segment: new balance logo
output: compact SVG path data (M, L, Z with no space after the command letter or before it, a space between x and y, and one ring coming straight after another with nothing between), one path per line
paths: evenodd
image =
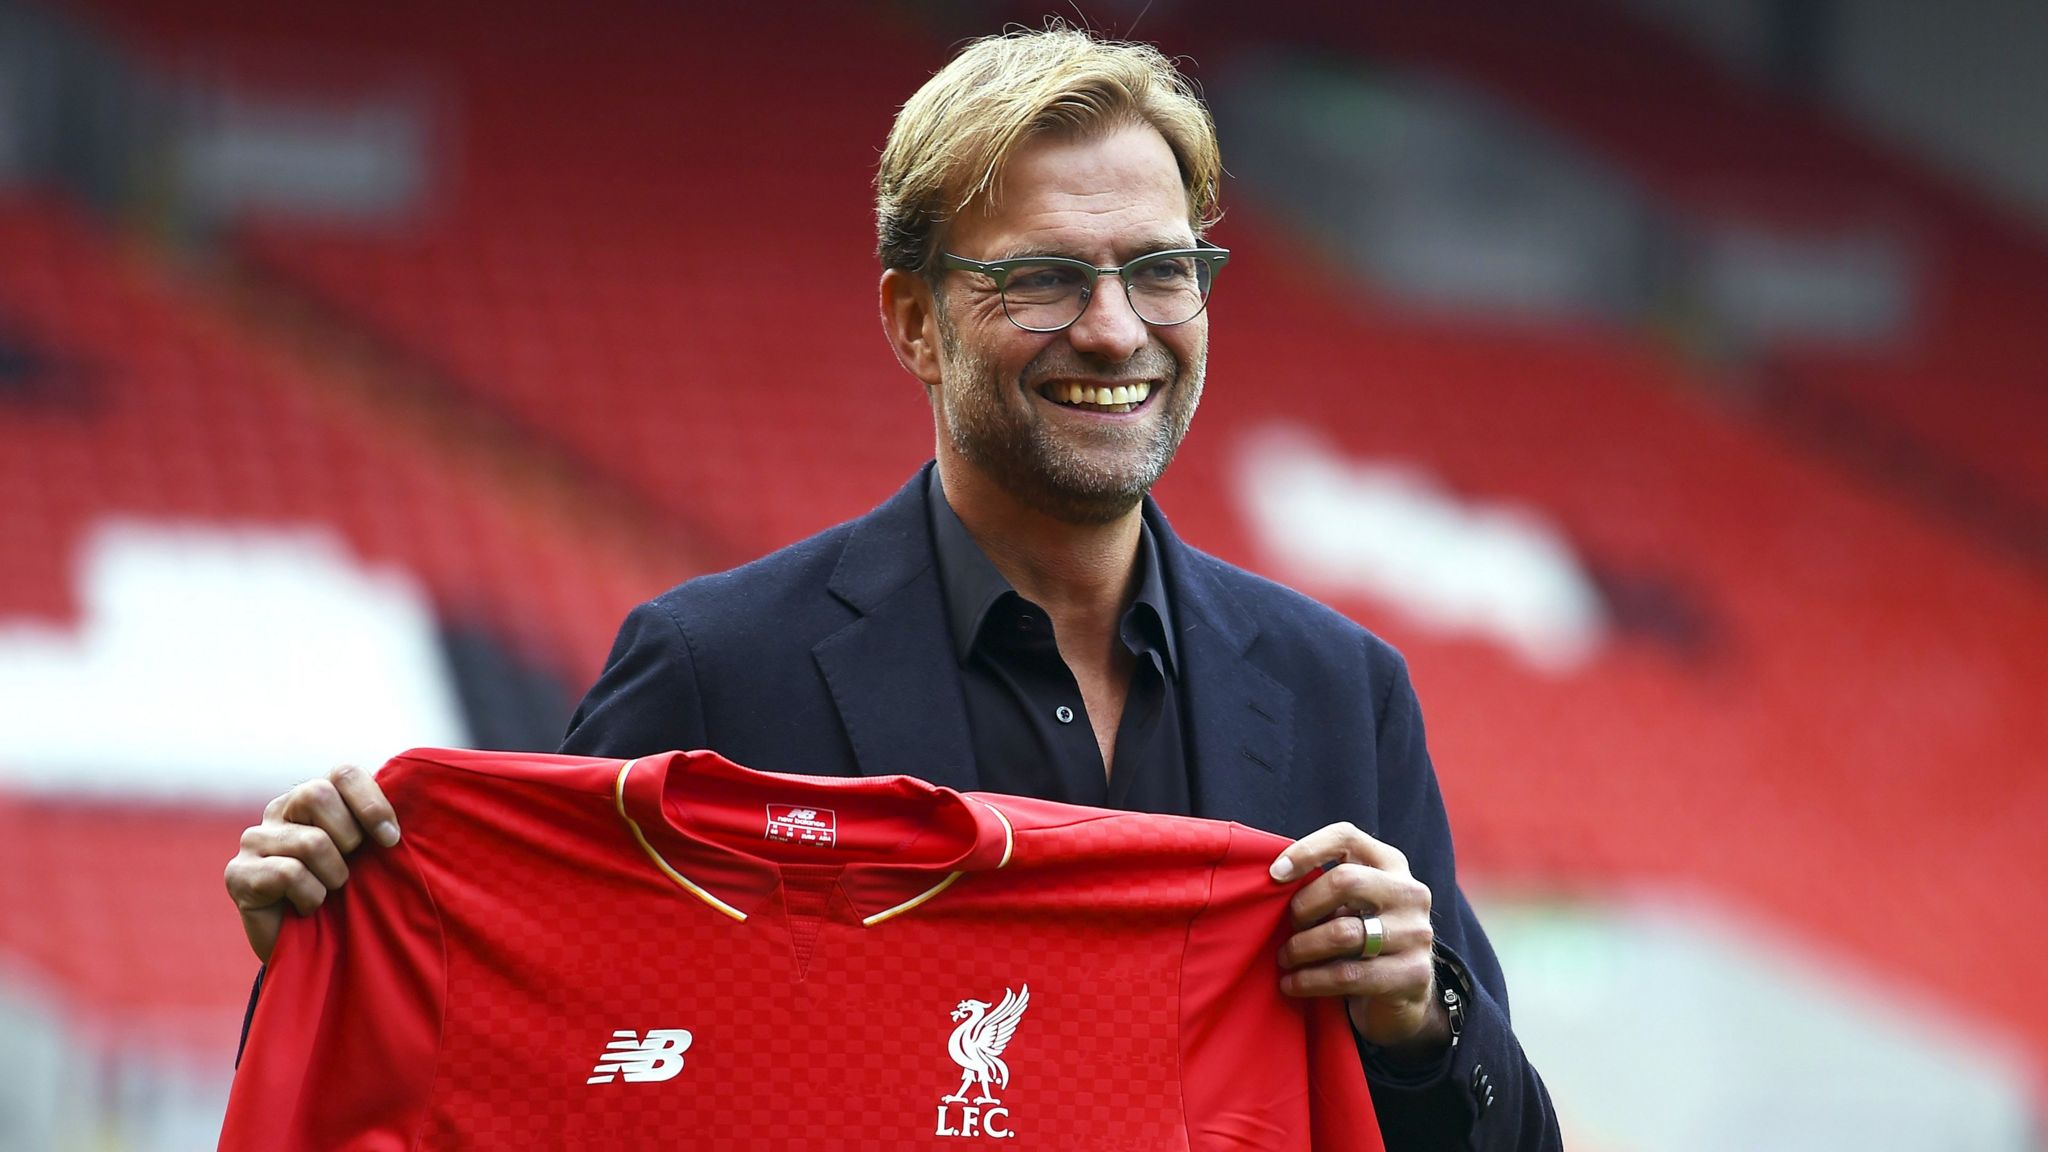
M836 811L829 809L820 809L808 806L766 804L765 838L777 842L829 848L836 844Z
M643 1040L630 1030L616 1030L586 1084L608 1083L621 1076L627 1082L657 1082L672 1079L685 1065L683 1054L693 1044L692 1032L680 1029L650 1029Z

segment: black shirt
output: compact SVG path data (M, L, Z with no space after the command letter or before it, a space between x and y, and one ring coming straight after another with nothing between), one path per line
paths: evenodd
M1191 814L1190 788L1180 718L1177 655L1157 548L1148 524L1140 528L1138 591L1120 623L1121 639L1136 660L1114 747L1114 776L1108 777L1077 682L1058 650L1049 613L1018 594L987 557L948 504L935 468L929 490L935 548L956 655L960 664L980 789L1092 806L1171 814Z

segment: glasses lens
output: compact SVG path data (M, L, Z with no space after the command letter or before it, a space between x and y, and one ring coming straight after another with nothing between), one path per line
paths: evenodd
M1012 321L1026 328L1048 330L1060 328L1074 321L1081 313L1092 277L1087 267L1076 264L1047 263L1018 265L1012 268L1006 278L1003 289L1004 305Z
M1123 274L1133 309L1143 320L1155 325L1168 326L1187 322L1202 311L1210 290L1212 270L1208 260L1196 255L1167 253L1141 259L1127 266Z

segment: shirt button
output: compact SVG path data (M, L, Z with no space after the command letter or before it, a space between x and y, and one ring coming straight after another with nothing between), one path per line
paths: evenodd
M1058 721L1063 724L1068 724L1072 722L1075 715L1072 709L1064 705L1056 707L1055 714Z
M1033 631L1035 627L1035 618L1029 614L1018 617L1018 626L1020 630L1027 633Z

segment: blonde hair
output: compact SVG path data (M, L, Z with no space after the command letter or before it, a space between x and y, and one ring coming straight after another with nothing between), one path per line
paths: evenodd
M1221 164L1213 122L1189 80L1152 45L1103 39L1054 19L1042 32L1020 28L972 42L903 105L889 134L876 179L877 252L884 268L924 271L934 253L940 226L980 199L993 204L1004 165L1020 144L1044 132L1087 134L1138 122L1160 131L1176 158L1188 199L1190 222L1198 235L1216 222Z

